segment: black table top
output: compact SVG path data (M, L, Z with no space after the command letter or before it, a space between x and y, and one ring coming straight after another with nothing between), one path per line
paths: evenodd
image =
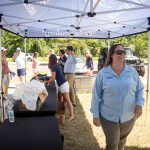
M15 104L14 113L16 118L17 117L33 117L48 116L54 116L56 114L57 108L57 95L56 91L55 82L52 82L49 86L45 86L47 90L48 94L48 95L43 104L40 110L38 111L19 111L19 105L17 104Z
M49 116L51 117L41 117L21 118L15 118L15 122L14 123L10 123L7 118L4 122L0 128L0 150L62 150L62 144L60 135L58 127L57 120L54 116Z

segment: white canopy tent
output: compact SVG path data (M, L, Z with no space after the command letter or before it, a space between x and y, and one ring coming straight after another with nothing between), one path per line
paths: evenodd
M23 37L35 38L53 38L57 37L70 38L89 38L108 39L141 33L150 31L150 0L0 0L0 28L11 32L19 35ZM148 66L147 94L149 92L149 64ZM148 65L150 62L150 39L149 42L149 56ZM1 64L0 62L0 73L1 71ZM1 39L0 41L0 48L1 46ZM149 34L149 40L150 38L150 32ZM1 30L0 35L1 37ZM0 55L1 57L1 50Z
M1 28L12 32L25 37L62 37L97 38L112 38L135 34L147 31L148 25L148 19L150 12L150 0L0 0L0 6Z

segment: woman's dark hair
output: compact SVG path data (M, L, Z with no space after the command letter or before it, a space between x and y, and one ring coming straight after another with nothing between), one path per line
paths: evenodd
M61 54L65 55L65 51L62 49L58 50L62 53Z
M116 47L121 46L124 48L125 47L121 44L115 44L111 46L107 54L106 62L105 63L105 67L113 63L111 62L113 61L111 56L115 53L115 51Z
M38 52L34 52L33 54L33 58L37 58L38 56Z
M48 67L51 68L51 65L56 64L57 64L57 58L55 54L51 54L49 57L49 62Z

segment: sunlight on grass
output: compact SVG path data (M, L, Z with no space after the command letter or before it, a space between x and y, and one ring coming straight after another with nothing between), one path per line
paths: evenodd
M148 103L148 108L146 113L146 102L143 108L143 114L136 122L134 127L132 131L128 137L126 146L130 147L137 147L137 149L135 148L133 149L136 150L138 150L138 148L142 148L147 147L145 148L150 148L150 142L149 144L150 136L150 121L149 117L150 111L150 102L149 100ZM82 106L87 119L88 120L93 132L93 134L97 140L97 141L102 149L103 148L105 147L105 138L102 130L101 127L95 127L93 124L92 115L90 111L91 99L92 94L78 94L79 100ZM150 96L149 95L149 99L150 101Z
M75 118L73 122L68 122L64 125L66 126L60 127L61 134L62 133L63 133L65 137L64 150L73 150L71 149L81 150L86 149L87 146L91 149L96 150L104 150L105 146L105 137L101 127L95 127L93 124L93 119L92 115L90 111L91 101L92 94L90 93L77 92L76 94L78 101L78 105L74 108L75 114ZM150 94L149 97L147 104L147 112L146 109L146 102L144 105L143 110L143 114L136 122L133 129L129 135L127 139L126 147L125 150L150 150L150 142L149 144L150 138L150 120L149 116L150 112ZM72 138L73 140L74 146L72 149L70 145L72 143ZM88 137L86 140L86 142L84 137L88 135ZM66 115L69 115L68 108L67 111ZM89 135L85 130L89 130ZM86 144L84 148L80 145L85 145ZM68 138L69 134L71 137ZM80 140L80 144L78 143ZM146 97L146 92L145 95Z

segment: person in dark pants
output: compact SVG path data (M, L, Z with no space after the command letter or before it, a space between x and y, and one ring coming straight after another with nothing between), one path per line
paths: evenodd
M86 75L89 76L93 74L93 68L94 70L93 61L92 55L90 51L86 51L86 62L85 67L86 65L87 69Z
M125 50L123 45L119 44L114 44L116 45L111 46L110 50L109 50L105 65L99 72L96 78L95 83L93 88L91 108L91 112L93 113L93 122L96 127L101 125L106 138L106 150L124 150L125 145L127 137L132 129L134 125L136 119L142 115L142 107L144 103L143 93L144 87L142 83L136 70L131 66L125 64Z
M88 52L87 50L86 55L86 63L87 69L93 70L94 69L93 64L93 60L92 55L89 50Z

